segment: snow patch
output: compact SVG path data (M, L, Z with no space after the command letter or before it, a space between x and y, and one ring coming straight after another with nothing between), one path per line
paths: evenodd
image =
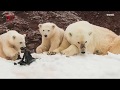
M89 54L87 54L83 56L79 55L67 57L63 55L59 54L49 56L46 52L42 54L39 54L33 53L32 56L40 59L36 59L36 61L29 65L23 66L18 65L14 65L14 62L18 62L20 60L14 61L6 60L2 58L0 58L0 67L1 65L0 72L0 78L120 78L120 55L116 55L111 53L107 53L109 54L104 56Z

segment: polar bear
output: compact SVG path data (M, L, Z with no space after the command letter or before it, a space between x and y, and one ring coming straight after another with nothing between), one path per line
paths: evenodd
M120 36L119 36L117 37L116 37L110 45L109 52L116 54L120 54Z
M40 34L41 32L42 37L42 41L41 45L39 45L36 49L36 53L41 53L47 51L48 51L47 55L48 54L54 50L59 47L63 39L64 34L64 30L60 28L55 24L53 23L48 22L46 23L40 24L38 25L39 29Z
M97 26L92 24L87 21L78 21L76 22L71 24L66 28L63 41L59 48L58 48L53 51L55 54L60 52L61 53L67 55L65 56L70 56L75 55L81 53L81 54L85 54L86 52L94 54L100 54L104 55L107 54L109 47L110 43L119 35L116 35L115 33L108 29L103 27Z
M25 40L26 34L23 35L14 30L11 30L1 35L0 36L0 57L10 60L16 60L18 56L21 52L21 48L22 48L26 47Z

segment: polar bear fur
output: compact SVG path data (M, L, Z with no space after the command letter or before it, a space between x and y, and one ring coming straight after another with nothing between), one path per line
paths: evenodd
M60 28L55 24L53 23L48 23L50 22L41 24L38 25L39 29L40 34L41 32L42 37L42 41L41 45L39 45L36 49L36 53L41 53L47 51L48 51L48 54L54 50L59 47L63 39L64 34L64 30Z
M120 36L116 37L112 43L110 45L109 52L116 54L120 54Z
M109 47L109 46L111 43L117 36L115 33L110 30L106 28L94 25L89 23L90 22L84 21L79 21L71 24L66 28L63 41L59 48L55 49L54 51L55 53L59 53L59 52L66 55L66 56L70 56L75 55L81 53L83 54L87 52L89 53L100 54L104 55L107 54Z
M21 53L21 49L19 48L24 47L26 47L25 40L26 34L23 35L14 30L11 30L1 35L0 36L0 57L10 60L16 60L18 56L18 54L20 54Z

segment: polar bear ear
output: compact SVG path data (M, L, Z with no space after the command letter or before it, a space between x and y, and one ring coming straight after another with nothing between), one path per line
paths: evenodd
M72 33L69 32L69 36L72 36Z
M42 26L42 24L39 24L38 27L41 28Z
M55 27L55 25L52 25L53 30Z
M10 31L8 30L10 29L6 29L6 32Z
M13 39L17 38L15 37L17 36L12 36Z
M93 33L91 32L87 33L89 34L89 36Z
M26 37L26 34L23 34L24 37Z

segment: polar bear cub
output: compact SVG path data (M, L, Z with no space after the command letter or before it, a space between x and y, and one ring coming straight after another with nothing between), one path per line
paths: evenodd
M11 60L15 60L19 57L18 56L21 52L21 48L22 48L26 47L25 40L26 34L23 35L14 30L11 30L1 35L0 36L0 57Z
M64 30L58 27L56 24L48 22L48 23L39 24L38 27L39 27L39 31L42 36L42 42L36 49L36 53L40 53L48 51L48 55L49 54L54 50L59 47L59 46L61 43L63 39L64 34Z

